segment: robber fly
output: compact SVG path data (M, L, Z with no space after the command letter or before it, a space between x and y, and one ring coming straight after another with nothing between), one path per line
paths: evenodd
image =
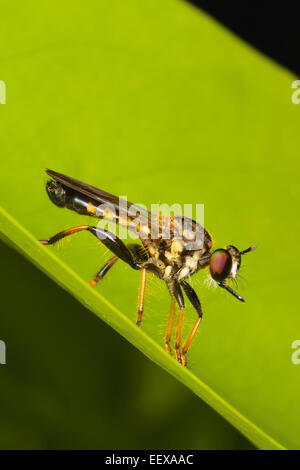
M241 302L246 301L228 285L227 280L236 278L241 264L241 256L252 251L257 247L251 247L242 251L231 245L223 248L212 251L212 239L209 233L199 224L192 219L172 215L152 214L145 209L70 177L47 169L47 174L52 178L46 182L46 191L51 201L60 208L66 207L80 214L111 221L138 233L141 243L127 244L107 229L92 225L81 225L64 230L58 233L47 240L39 240L44 245L51 245L68 236L86 230L96 237L114 254L96 274L90 282L92 288L101 280L118 260L122 260L136 270L141 271L141 278L136 325L141 326L147 273L152 272L166 283L171 299L171 304L165 342L165 350L171 355L171 348L170 344L175 312L175 304L179 306L175 345L175 353L177 361L185 367L187 363L186 355L202 320L202 311L201 304L194 290L186 280L200 269L209 268L211 277L219 287L223 288ZM197 313L197 319L183 347L181 343L181 334L185 304L183 290ZM193 242L201 232L201 243L194 245ZM168 226L169 232L163 229Z

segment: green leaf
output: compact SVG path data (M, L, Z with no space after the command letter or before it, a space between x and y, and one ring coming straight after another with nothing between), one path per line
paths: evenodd
M125 449L145 449L145 442L148 449L187 449L191 448L212 449L248 449L253 447L241 434L185 386L138 351L114 330L92 313L16 251L0 241L0 256L2 269L5 274L1 279L1 302L0 335L7 345L7 364L0 367L0 400L2 407L0 422L0 447L6 449L54 449ZM184 435L178 433L178 421L185 430ZM191 426L191 416L196 426Z
M297 291L298 256L289 252L297 240L299 193L298 175L299 167L299 107L291 102L292 76L251 49L200 12L182 2L167 0L158 3L147 0L116 1L112 4L94 0L83 10L81 2L54 2L43 4L33 1L17 10L8 4L2 8L3 27L0 33L1 45L10 31L10 43L1 49L1 79L6 82L7 104L0 107L1 118L0 230L4 239L12 244L98 316L114 328L151 359L171 373L219 412L260 448L299 448L300 423L296 418L300 410L297 394L300 383L299 368L291 362L292 346L300 326ZM37 238L46 238L65 228L84 222L85 218L53 206L45 193L45 167L62 172L138 203L205 204L205 225L221 247L231 243L242 249L257 243L259 249L243 258L244 275L248 283L238 289L247 301L244 306L226 293L208 287L205 273L198 273L192 281L203 305L204 321L189 353L189 370L184 369L164 352L163 341L168 318L169 300L165 286L154 278L149 280L142 329L134 326L139 280L138 274L120 262L95 291L86 284L109 255L87 234L80 234L64 246L45 248L37 242ZM193 309L187 308L183 336L187 335L195 319Z

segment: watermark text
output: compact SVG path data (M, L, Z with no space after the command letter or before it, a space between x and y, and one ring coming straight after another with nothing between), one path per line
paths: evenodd
M300 80L295 80L294 82L293 80L291 87L295 89L297 90L293 92L291 98L293 104L299 104L300 102Z
M6 363L6 345L4 341L2 340L0 340L0 364L5 365Z
M296 365L300 364L300 340L294 340L291 346L294 351L291 356L291 360L294 365Z
M0 80L0 104L6 104L6 85L4 81L2 80Z

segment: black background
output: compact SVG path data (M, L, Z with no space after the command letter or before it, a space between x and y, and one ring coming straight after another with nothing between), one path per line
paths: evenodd
M190 0L190 2L208 13L221 23L259 50L292 71L297 75L300 75L300 2L284 1L286 2L256 1L243 0L242 2L207 0Z

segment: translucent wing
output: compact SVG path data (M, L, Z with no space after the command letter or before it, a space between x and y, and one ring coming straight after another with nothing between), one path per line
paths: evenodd
M150 238L151 226L153 227L154 221L151 222L151 213L145 209L130 202L66 175L47 169L45 172L59 184L59 188L51 186L51 181L47 183L47 191L50 198L55 203L52 192L64 190L64 201L60 204L56 204L62 207L66 207L79 213L109 220L128 228L130 230L137 232L141 238Z

